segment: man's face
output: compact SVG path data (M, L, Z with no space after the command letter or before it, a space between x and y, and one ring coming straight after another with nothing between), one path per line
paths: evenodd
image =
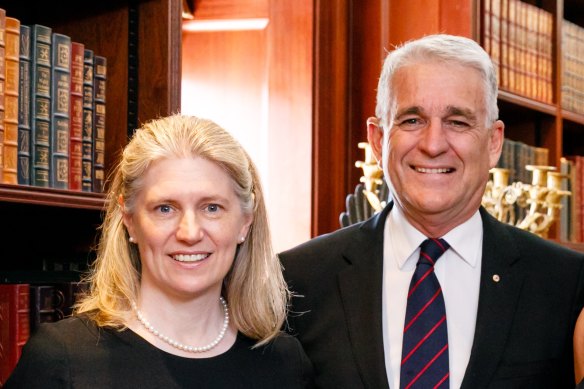
M393 105L390 110L389 129L383 136L370 130L370 141L379 142L375 150L383 150L384 170L389 179L395 201L404 211L405 215L420 229L420 225L425 223L436 224L437 231L445 233L470 217L479 207L490 168L495 166L500 154L503 137L503 124L498 120L491 129L485 128L486 118L484 84L477 70L454 64L425 62L406 66L395 73L393 80Z

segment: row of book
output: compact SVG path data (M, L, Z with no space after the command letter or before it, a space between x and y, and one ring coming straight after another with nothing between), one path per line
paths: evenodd
M549 165L549 151L547 148L532 146L522 142L504 138L502 153L497 165L498 168L503 168L509 170L508 185L518 182L528 184L532 184L532 172L526 169L526 165L538 165L545 166ZM516 203L514 208L515 218L515 225L526 216L526 209L521 207Z
M524 167L530 165L538 165L545 166L549 165L549 152L548 148L532 146L522 142L504 138L502 153L497 165L498 168L504 168L510 171L508 183L519 182L531 184L532 180L531 172Z
M58 321L72 314L72 308L77 298L85 289L85 284L70 282L62 282L50 284L37 285L23 283L17 284L0 284L0 388L4 384L19 360L23 347L41 323Z
M484 0L483 33L483 44L496 66L500 88L529 98L551 104L554 104L553 80L554 66L553 53L554 31L554 15L546 10L520 0ZM569 111L584 115L584 28L567 20L562 20L558 29L562 44L561 67L561 107Z
M564 109L580 114L584 114L584 28L568 21L564 20L562 28L562 89L561 94L562 98L561 105Z
M520 0L484 0L483 27L483 46L490 55L496 67L500 88L536 100L553 104L553 15L545 10Z
M104 176L107 62L106 58L96 54L82 43L73 41L68 35L55 32L49 27L37 24L23 26L18 19L6 15L4 10L0 8L0 182L8 184L28 185L89 192L103 192Z

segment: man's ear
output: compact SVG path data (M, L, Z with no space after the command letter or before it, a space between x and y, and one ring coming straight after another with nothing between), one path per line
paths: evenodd
M383 136L383 128L380 126L378 118L372 117L367 118L367 138L372 150L373 154L377 161L381 161L382 156Z
M492 127L490 136L489 145L489 155L490 169L496 166L501 154L504 140L504 123L500 120L496 120Z

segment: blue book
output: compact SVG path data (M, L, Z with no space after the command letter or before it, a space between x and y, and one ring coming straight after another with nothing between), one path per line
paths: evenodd
M36 24L31 26L31 90L30 94L31 142L31 185L43 187L49 187L50 163L51 97L51 71L52 55L51 51L52 39L52 28Z
M70 90L71 42L71 38L65 34L53 33L52 38L52 86L51 123L51 165L50 186L59 189L68 189L69 175L69 144Z

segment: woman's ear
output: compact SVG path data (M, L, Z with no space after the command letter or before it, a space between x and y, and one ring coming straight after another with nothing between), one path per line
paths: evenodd
M118 199L118 203L122 217L122 220L127 230L130 237L134 237L133 225L133 221L131 215L126 211L124 199L122 195L119 195Z
M253 222L253 215L251 214L247 214L243 216L245 217L244 223L241 228L240 231L239 237L242 238L246 239L248 235L250 229Z

